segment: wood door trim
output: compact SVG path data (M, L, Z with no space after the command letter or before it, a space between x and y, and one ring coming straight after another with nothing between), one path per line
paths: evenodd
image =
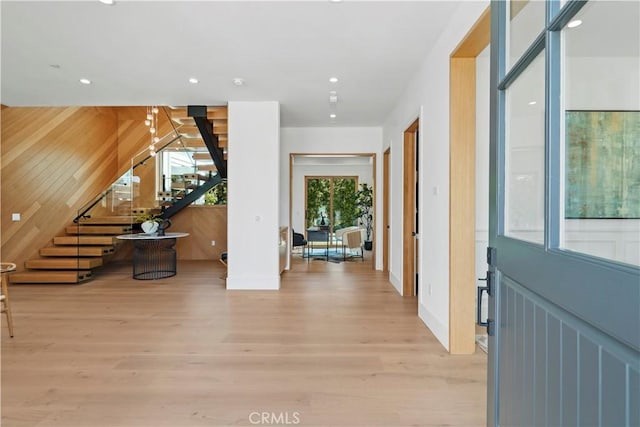
M450 139L449 214L449 351L453 354L472 354L475 350L475 290L476 286L475 269L475 182L476 85L476 56L488 46L490 35L490 12L488 7L451 55L450 62Z

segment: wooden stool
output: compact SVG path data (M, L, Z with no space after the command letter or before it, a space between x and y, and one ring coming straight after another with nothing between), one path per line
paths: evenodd
M1 283L1 293L0 297L1 305L1 312L6 314L8 327L10 335L10 337L13 337L13 328L12 317L9 298L7 279L6 274L12 271L16 271L16 265L12 263L0 263Z

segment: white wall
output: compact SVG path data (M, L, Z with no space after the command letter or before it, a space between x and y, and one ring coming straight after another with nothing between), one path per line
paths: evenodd
M227 289L279 289L280 284L279 265L279 188L278 181L280 177L280 114L278 102L229 102L228 130L229 134L228 187L228 249L229 255L227 285Z
M281 128L280 169L280 225L289 225L289 174L290 154L294 153L301 154L318 154L361 153L376 154L377 161L375 207L376 238L374 243L376 252L376 268L381 270L382 258L381 218L382 214L382 184L381 163L382 127L329 127L323 128L316 127L312 128Z
M573 57L568 60L565 79L566 89L565 110L629 110L636 111L640 110L640 58L636 57ZM602 220L592 219L565 219L565 236L564 247L602 257L632 264L640 265L640 220L636 219L617 220L613 219Z
M419 225L420 231L418 268L420 273L419 286L422 291L419 298L419 316L444 346L449 348L449 136L449 56L488 5L488 1L463 2L433 48L424 60L421 68L412 80L385 122L383 130L383 150L391 146L391 195L390 234L392 250L390 260L390 278L400 293L402 286L402 198L403 181L402 143L403 132L416 118L420 116L420 182Z

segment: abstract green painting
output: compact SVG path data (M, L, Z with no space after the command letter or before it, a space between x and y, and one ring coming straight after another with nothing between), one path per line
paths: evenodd
M565 218L640 218L640 111L566 111L565 123L566 140Z

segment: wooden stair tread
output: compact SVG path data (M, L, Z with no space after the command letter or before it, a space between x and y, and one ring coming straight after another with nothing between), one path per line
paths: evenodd
M216 106L214 107L207 107L207 118L211 120L223 119L227 119L228 115L228 110L227 106ZM188 123L188 121L193 119L187 115L187 108L177 108L170 111L170 115L173 121L179 121L183 123Z
M54 237L53 241L54 245L60 246L65 245L69 245L74 246L81 245L96 246L100 245L105 246L112 246L116 241L115 237L111 236L89 235L91 236L79 236L60 236Z
M207 160L212 161L211 155L207 152L197 152L192 155L192 159L195 160Z
M93 226L91 225L83 225L79 226L76 225L72 226L68 226L65 230L67 234L77 235L78 234L89 234L112 235L116 235L129 233L133 228L130 226L126 226L118 225L120 226L98 225Z
M25 262L25 267L28 269L45 269L68 270L83 270L95 268L100 266L104 263L101 257L73 258L54 257L50 258L33 259Z
M55 284L65 283L69 284L78 283L88 280L92 277L91 271L85 270L81 270L79 271L38 271L14 273L9 276L11 284L20 284L37 283L42 284L46 283Z
M113 246L68 246L59 246L47 247L40 249L40 255L47 257L58 257L60 256L65 257L82 256L80 257L92 256L97 257L111 254L115 251Z
M213 164L206 164L204 165L198 165L197 168L200 171L217 171L217 167Z
M131 224L135 222L135 216L109 216L107 217L95 217L80 219L79 223L82 225L124 225Z

